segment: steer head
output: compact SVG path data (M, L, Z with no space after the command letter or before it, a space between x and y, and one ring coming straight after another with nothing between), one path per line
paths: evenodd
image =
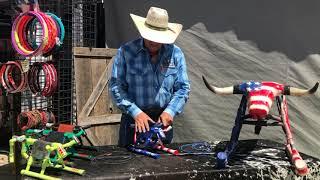
M273 102L276 96L283 95L301 96L309 94L313 94L317 89L319 85L318 81L312 88L308 89L302 89L289 86L270 81L257 82L253 81L246 82L239 84L227 87L219 88L209 84L205 77L202 76L204 82L207 88L214 93L223 95L238 94L242 94L247 96L248 104L248 109L249 113L253 119L263 119L268 115Z

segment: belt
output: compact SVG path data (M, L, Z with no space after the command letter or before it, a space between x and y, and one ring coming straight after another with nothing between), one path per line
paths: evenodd
M142 109L142 111L146 113L152 120L157 121L159 117L164 110L163 108L149 108L147 109Z
M151 112L149 113L163 112L164 110L164 108L148 108L144 109L140 109L144 112Z
M164 110L164 108L148 108L144 109L140 109L154 120L158 120L157 119ZM131 116L125 113L122 114L131 118Z

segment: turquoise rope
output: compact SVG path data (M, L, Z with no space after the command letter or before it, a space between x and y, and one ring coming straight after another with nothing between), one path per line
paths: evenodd
M58 41L57 46L61 46L63 43L65 36L65 28L63 24L61 19L54 14L52 13L47 12L46 14L52 17L57 24L58 24L59 28L59 43Z

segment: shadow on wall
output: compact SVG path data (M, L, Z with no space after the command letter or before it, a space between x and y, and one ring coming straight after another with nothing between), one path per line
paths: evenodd
M175 22L182 23L185 30L200 22L204 24L209 32L213 33L218 32L234 31L239 40L248 40L254 42L260 50L267 52L276 51L280 52L288 56L292 60L297 62L303 60L307 55L319 53L320 31L320 25L319 21L320 13L320 0L303 1L299 0L288 0L280 1L276 0L262 1L251 0L245 1L231 1L209 0L205 1L167 0L140 1L120 0L110 0L105 2L106 20L106 37L108 47L117 48L123 43L138 36L138 32L135 28L129 15L130 12L145 17L150 6L155 6L167 9L170 17L170 22Z

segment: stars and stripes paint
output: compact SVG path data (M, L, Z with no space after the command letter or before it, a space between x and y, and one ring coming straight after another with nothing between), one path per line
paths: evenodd
M266 117L269 112L275 97L280 95L283 91L284 87L284 85L274 82L267 81L261 82L260 82L251 81L240 84L240 90L244 92L247 92L248 96L248 110L250 115L255 119L262 119Z

